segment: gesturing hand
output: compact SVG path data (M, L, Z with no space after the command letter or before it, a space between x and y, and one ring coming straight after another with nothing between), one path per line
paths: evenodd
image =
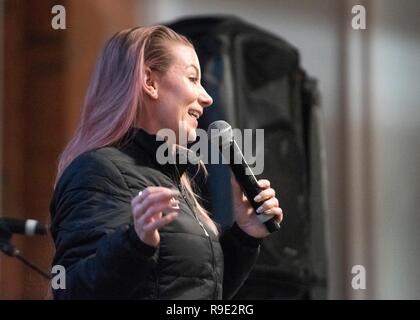
M160 244L160 238L159 229L175 220L179 211L179 201L175 198L180 194L177 190L161 187L148 187L131 201L131 204L135 230L139 238L148 245L156 247Z

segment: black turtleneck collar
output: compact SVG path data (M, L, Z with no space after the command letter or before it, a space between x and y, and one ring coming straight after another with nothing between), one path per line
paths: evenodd
M165 144L168 146L162 147L166 150L170 150L167 142L163 140L157 140L157 135L147 133L144 129L140 128L133 128L131 133L130 131L130 136L134 138L134 143L143 150L147 152L148 155L155 165L164 173L177 180L178 180L186 170L190 169L194 165L188 162L188 160L186 164L179 162L181 156L185 159L188 149L184 150L177 148L175 157L176 161L174 162L164 164L160 164L157 160L156 156L158 148Z

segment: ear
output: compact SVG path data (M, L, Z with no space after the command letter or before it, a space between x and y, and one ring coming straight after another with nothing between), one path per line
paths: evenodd
M143 83L143 89L146 95L150 98L154 100L158 99L158 75L149 68L147 67L145 71L145 75Z

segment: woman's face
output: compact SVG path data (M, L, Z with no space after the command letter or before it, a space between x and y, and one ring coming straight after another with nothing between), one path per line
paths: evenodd
M179 140L180 132L188 137L188 142L192 142L196 140L196 129L198 124L197 120L203 113L204 108L210 106L213 101L201 84L201 72L198 58L194 49L185 45L172 43L167 46L172 54L173 62L165 74L155 77L156 87L156 96L147 111L149 115L149 124L153 124L154 129L150 129L155 133L160 129L170 129L174 131L176 135L178 144L183 142Z

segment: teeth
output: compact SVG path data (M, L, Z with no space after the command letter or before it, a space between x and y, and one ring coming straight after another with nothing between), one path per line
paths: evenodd
M200 115L199 114L197 111L191 110L193 111L189 111L189 114L197 119L198 119Z

